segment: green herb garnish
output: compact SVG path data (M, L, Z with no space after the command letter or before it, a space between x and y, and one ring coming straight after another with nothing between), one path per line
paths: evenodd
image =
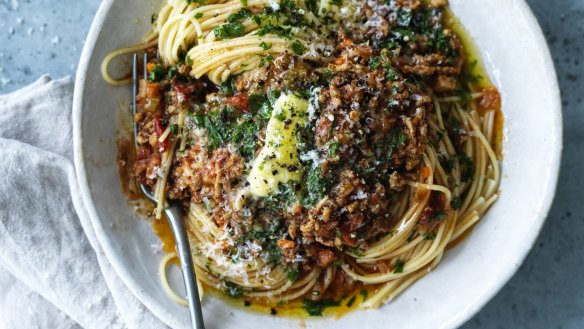
M461 208L462 201L460 197L456 197L451 200L451 207L456 210Z
M332 142L330 145L328 152L328 155L331 156L335 156L337 154L338 146L339 148L339 143L337 142Z
M163 79L165 75L165 71L163 67L160 65L155 65L151 72L150 73L149 77L152 82L158 82Z
M475 171L474 163L473 163L472 159L465 154L460 154L459 153L458 158L462 167L461 174L461 180L464 182L468 181L473 179Z
M395 263L394 272L392 273L402 273L404 268L404 262L402 262L399 258Z
M368 65L371 70L374 70L378 68L381 64L381 63L378 57L373 56L369 58Z
M361 296L362 294L363 300L366 300L368 297L368 290L364 289L363 288L360 292Z
M339 306L341 304L337 301L331 300L330 299L326 299L318 301L307 300L305 299L303 303L304 303L304 307L307 312L310 316L322 316L325 309L331 307Z
M252 157L255 153L257 140L256 136L257 132L260 128L260 123L254 120L252 114L248 113L241 114L238 110L231 107L226 107L221 110L210 111L205 114L200 113L192 115L195 122L199 127L206 129L208 137L206 146L210 152L220 147L229 142L236 146L240 154L245 157Z
M296 281L299 275L299 271L297 267L291 267L287 269L287 276L288 280L292 282Z
M392 67L391 66L387 66L386 69L387 73L386 74L387 79L394 81L398 80L399 76L397 71Z
M234 23L232 22L237 22L243 20L252 18L252 14L251 11L245 8L242 8L237 12L233 14L232 14L227 18L227 22Z
M268 50L272 48L272 44L271 43L267 43L263 41L258 45L264 50Z
M242 296L243 292L243 288L240 286L234 283L229 281L225 281L223 284L225 293L230 297L234 298L238 298Z
M267 99L264 95L258 94L250 94L248 97L248 102L253 113L258 113L267 101Z
M213 29L215 37L220 40L224 39L228 39L241 36L245 33L245 27L242 23L238 22L234 22L230 23L224 24Z
M307 49L300 41L296 40L291 44L291 48L295 55L303 55L306 51Z
M348 308L352 307L352 306L356 300L356 296L352 296L348 301L346 305Z
M292 29L290 28L285 28L279 25L272 24L272 23L268 21L265 25L258 29L257 32L258 36L263 36L267 34L274 34L280 37L288 38L288 40L291 36L291 33Z
M325 197L328 190L332 184L331 180L322 176L320 167L317 167L308 173L306 178L307 194L303 201L303 205L307 207L312 206Z
M430 220L433 222L439 222L447 218L447 214L442 213L438 213Z

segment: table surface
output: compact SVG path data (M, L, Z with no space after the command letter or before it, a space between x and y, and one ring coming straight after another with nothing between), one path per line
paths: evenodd
M584 218L583 201L584 175L580 174L584 167L584 113L582 109L584 63L579 63L584 45L584 0L527 0L540 22L551 49L557 70L563 96L564 126L564 143L563 159L557 195L548 219L534 248L519 271L493 300L478 314L461 328L467 329L482 328L506 328L563 329L584 327L584 281L581 274L584 270ZM93 17L99 5L98 0L57 1L51 0L0 0L0 93L6 93L31 83L41 75L47 73L56 78L68 75L74 76L84 41Z

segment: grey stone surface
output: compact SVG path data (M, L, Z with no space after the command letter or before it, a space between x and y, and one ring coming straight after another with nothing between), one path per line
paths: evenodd
M68 75L75 76L75 71L88 29L99 5L99 0L0 0L0 94L17 89L34 81L42 74L49 73L54 79Z
M584 55L584 0L528 0L543 29L552 51L563 95L564 115L564 145L563 160L557 196L546 224L534 248L519 271L497 296L477 315L462 327L465 329L500 328L571 329L584 328L584 226L584 174L584 112L581 107L584 96ZM42 74L48 73L55 78L74 74L86 34L99 4L98 0L0 0L0 93L8 92L19 88L33 81Z

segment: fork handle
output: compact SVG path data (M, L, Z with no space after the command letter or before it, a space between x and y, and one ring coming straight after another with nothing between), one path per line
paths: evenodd
M195 271L191 251L190 245L183 220L183 209L179 204L173 203L165 209L165 214L171 227L176 243L178 256L180 260L182 272L187 294L188 305L193 326L194 329L205 329L200 300Z

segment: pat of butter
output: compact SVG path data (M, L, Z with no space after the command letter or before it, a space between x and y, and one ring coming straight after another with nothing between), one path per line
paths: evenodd
M291 181L295 181L299 182L302 178L302 174L297 147L297 138L298 128L304 126L307 120L307 114L309 105L307 101L291 93L281 95L276 102L266 130L265 145L258 156L254 161L253 165L248 177L249 186L249 190L253 196L260 197L265 197L275 192L280 183L284 184Z

